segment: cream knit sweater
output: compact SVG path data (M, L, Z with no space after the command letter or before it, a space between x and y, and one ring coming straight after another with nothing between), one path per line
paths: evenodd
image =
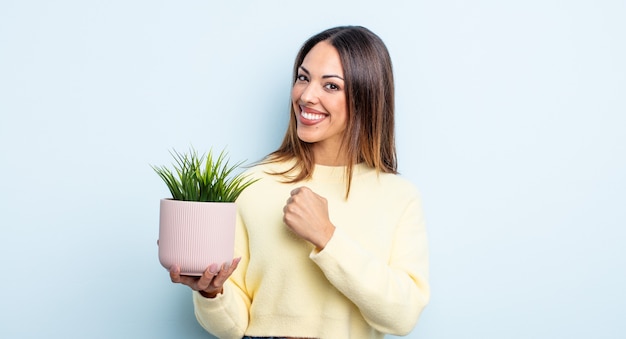
M237 201L238 211L235 256L243 259L224 287L224 293L208 300L195 291L193 297L196 317L202 326L217 337L239 339L244 335L261 336L283 336L334 339L357 338L383 338L385 333L400 335L408 334L414 327L421 312L429 300L427 239L419 197L413 185L398 175L378 173L373 169L361 164L355 167L349 199L345 199L344 167L316 166L312 180L295 184L281 183L281 177L264 173L286 169L287 164L258 165L248 171L254 178L262 178L243 192ZM331 239L322 251L316 252L313 245L297 237L282 223L283 209L292 189L305 185L328 200L330 218L336 229Z

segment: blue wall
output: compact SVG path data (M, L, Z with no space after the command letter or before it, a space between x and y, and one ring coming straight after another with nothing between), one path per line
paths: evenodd
M361 24L383 37L392 53L397 81L399 169L419 186L423 194L431 245L432 301L410 338L448 339L557 338L625 338L626 268L626 155L626 3L622 1L402 1L384 5L382 1L258 1L43 1L5 0L0 3L0 303L0 338L207 338L193 317L189 289L172 284L157 260L158 201L169 194L149 165L170 163L168 149L228 147L233 158L256 160L278 146L286 125L291 65L299 46L309 35L338 24Z

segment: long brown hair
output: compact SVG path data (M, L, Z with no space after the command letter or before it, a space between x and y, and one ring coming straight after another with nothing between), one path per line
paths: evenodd
M309 51L321 41L327 41L338 50L344 73L348 121L341 146L346 152L348 159L346 170L346 198L349 194L354 164L363 162L379 172L397 173L397 164L394 128L394 84L391 60L387 48L379 37L368 29L358 26L341 26L326 30L308 39L303 45L298 53L294 63L292 82L296 81L298 70ZM293 106L290 105L290 119L287 131L280 147L269 155L263 162L270 163L295 159L296 163L293 167L283 172L273 174L286 176L286 182L292 183L311 178L315 165L315 161L310 144L299 139L297 133L297 123Z

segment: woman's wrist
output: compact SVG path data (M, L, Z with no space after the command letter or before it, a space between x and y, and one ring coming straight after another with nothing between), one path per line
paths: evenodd
M212 293L211 293L204 291L201 290L197 292L203 297L206 298L211 299L215 298L218 294L222 293L222 290Z

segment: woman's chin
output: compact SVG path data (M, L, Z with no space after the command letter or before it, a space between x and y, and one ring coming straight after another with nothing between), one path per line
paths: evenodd
M300 140L307 143L314 143L318 141L319 141L320 137L317 135L311 133L307 133L300 131L298 131L297 135Z
M309 143L314 143L318 141L318 139L309 137L303 137L299 135L298 137L302 142Z

